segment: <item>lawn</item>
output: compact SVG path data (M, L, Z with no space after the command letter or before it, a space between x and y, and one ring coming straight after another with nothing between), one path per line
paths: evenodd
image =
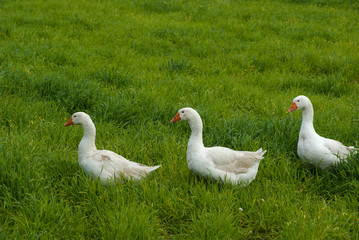
M195 0L114 0L61 1L49 0L0 0L0 239L359 239L359 155L355 155L331 172L304 167L296 152L301 119L301 112L287 113L295 96L304 95L310 98L314 107L314 127L320 135L338 140L347 145L359 147L358 131L359 127L359 2L352 0L230 0L201 1ZM255 151L261 147L267 150L255 180L245 188L201 178L189 172L186 161L186 149L191 130L186 122L169 123L181 107L192 107L198 111L204 123L204 146L223 146L238 150ZM85 174L78 164L78 145L83 135L81 126L63 127L71 114L82 110L92 117L97 129L97 148L111 150L133 161L148 165L163 165L143 181L124 181L105 187Z

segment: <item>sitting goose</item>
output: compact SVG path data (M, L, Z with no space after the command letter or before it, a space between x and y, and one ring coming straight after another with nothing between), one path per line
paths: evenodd
M75 125L81 125L84 131L84 135L79 145L79 164L85 172L96 178L100 178L102 183L105 185L110 181L112 181L117 178L143 179L146 175L160 167L160 165L156 166L147 166L134 162L130 161L119 155L111 151L105 150L97 150L95 143L96 132L96 128L89 115L83 112L74 113L64 126Z
M178 121L184 120L188 121L192 132L188 143L187 154L187 161L189 169L196 174L205 177L211 177L217 180L220 180L234 184L238 184L245 186L252 182L256 176L260 162L266 152L261 149L255 152L243 151L237 151L223 147L204 147L202 139L202 129L203 127L200 115L193 108L181 108L171 122L172 123Z
M322 137L316 133L313 124L313 119L314 113L312 104L310 100L305 96L301 95L294 98L292 105L288 112L290 112L298 110L302 110L302 122L300 130L299 137L297 152L302 161L318 166L321 170L327 169L331 166L338 164L341 160L345 160L350 153L357 150L353 147L348 147L344 146L341 142L334 140Z

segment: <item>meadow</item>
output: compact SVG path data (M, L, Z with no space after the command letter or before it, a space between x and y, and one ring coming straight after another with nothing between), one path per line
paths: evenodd
M307 95L314 105L314 127L320 135L338 140L347 145L359 147L358 131L359 127L359 3L354 0L220 0L209 1L189 0L80 0L76 1L34 0L0 0L0 239L359 239L359 154L330 172L304 167L296 152L301 119L301 112L287 113L296 95ZM186 147L190 132L187 122L169 123L181 107L192 107L198 111L204 123L204 145L209 146L223 146L239 150L254 151L261 147L268 151L261 163L256 179L247 187L243 188L198 177L189 171L186 162ZM78 111L84 111L92 117L97 129L97 148L111 150L131 160L148 165L163 165L143 181L124 181L105 187L85 174L79 166L77 149L84 132L80 126L62 127L71 115Z

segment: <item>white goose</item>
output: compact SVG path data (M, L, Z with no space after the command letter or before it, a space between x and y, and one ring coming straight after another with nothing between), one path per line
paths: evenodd
M117 178L121 178L140 179L146 176L146 175L160 167L160 165L152 167L143 165L135 162L130 161L119 155L111 151L105 150L97 150L95 143L96 132L96 128L89 115L83 112L74 113L64 126L74 125L81 125L84 131L84 135L79 145L79 164L85 172L96 178L100 178L101 182L105 185L110 181L112 181Z
M265 152L261 149L255 152L241 151L237 151L223 147L204 147L202 136L203 123L200 116L193 108L182 108L170 122L174 122L184 120L188 121L192 132L188 143L187 154L187 161L189 169L196 174L205 177L211 177L217 180L221 180L225 182L229 182L233 184L239 184L246 186L255 179L261 159L262 159Z
M313 124L313 119L314 113L312 104L310 100L305 96L301 95L294 98L292 105L288 112L291 112L297 110L302 110L302 122L300 130L299 137L297 152L302 161L312 164L319 167L321 169L326 169L330 167L339 163L341 159L345 160L350 153L350 152L358 150L352 147L348 147L344 146L341 142L334 140L322 137L316 133Z

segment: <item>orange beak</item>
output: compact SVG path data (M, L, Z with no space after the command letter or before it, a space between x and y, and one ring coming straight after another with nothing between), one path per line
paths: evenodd
M67 127L65 126L73 125L72 116L65 124L64 126Z
M171 123L178 121L180 121L181 120L180 115L178 112L175 117L171 120Z
M291 108L287 111L290 112L297 110L297 106L295 102L293 102Z

